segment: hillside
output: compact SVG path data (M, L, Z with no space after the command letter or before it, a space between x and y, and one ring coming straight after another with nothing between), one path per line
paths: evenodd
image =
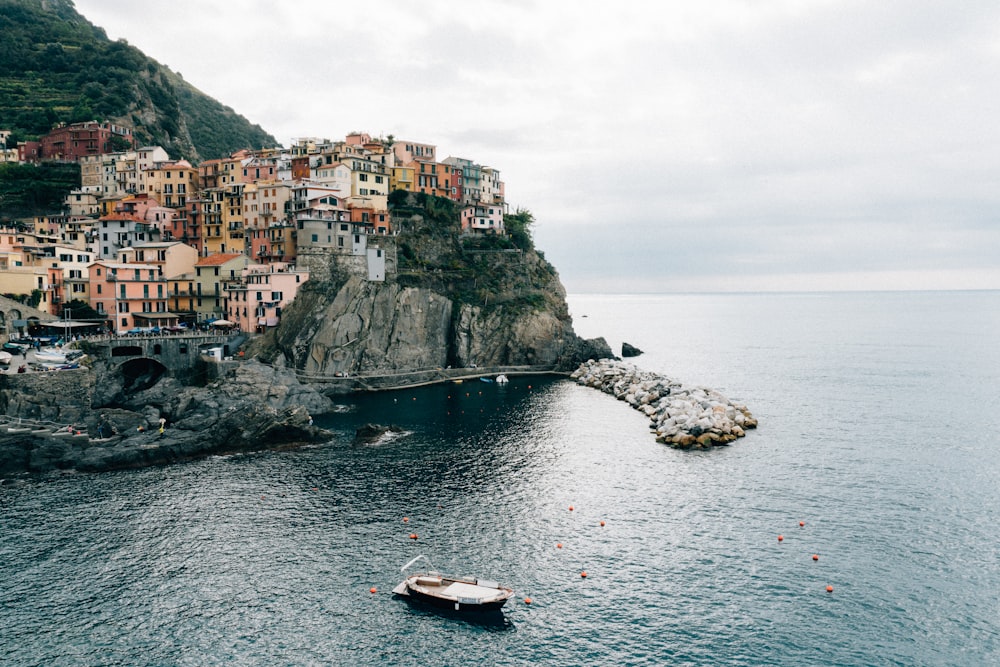
M278 145L274 137L224 105L197 90L178 75L123 40L111 41L102 29L93 25L77 12L71 0L0 0L0 129L13 130L13 141L36 139L61 122L107 120L133 127L139 145L162 145L173 158L185 158L193 162L225 156L238 149Z

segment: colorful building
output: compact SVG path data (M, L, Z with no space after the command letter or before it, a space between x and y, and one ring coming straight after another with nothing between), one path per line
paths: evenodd
M235 323L242 331L262 333L267 329L277 326L280 321L283 309L294 299L301 285L309 279L309 273L288 264L275 263L267 265L249 265L239 279L227 281L225 288L228 295L226 319Z
M138 328L148 328L156 326L169 326L177 323L177 316L169 312L167 305L167 283L158 267L150 264L123 263L100 260L88 266L90 286L90 306L107 318L109 328L119 334Z
M233 253L225 254L220 253L199 259L195 265L192 288L194 299L194 310L198 321L224 318L227 308L226 300L228 296L224 290L224 285L229 281L238 280L249 263L249 259L245 255Z

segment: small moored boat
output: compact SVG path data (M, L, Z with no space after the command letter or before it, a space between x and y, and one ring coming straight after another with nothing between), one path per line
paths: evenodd
M507 384L509 381L506 375L504 374L500 374L496 377L495 382L498 384Z
M499 611L514 594L513 590L496 582L472 577L462 577L447 575L432 570L427 572L410 575L392 590L394 594L427 603L440 608L463 612ZM402 572L425 556L420 555L402 567Z

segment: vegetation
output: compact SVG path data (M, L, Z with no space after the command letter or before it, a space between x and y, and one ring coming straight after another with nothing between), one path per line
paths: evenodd
M462 235L458 207L452 200L420 194L398 191L390 194L390 210L398 230L397 243L398 281L401 285L434 289L459 303L473 304L486 308L502 307L514 313L527 309L541 309L550 304L552 282L556 277L555 269L534 250L529 229L535 218L528 210L522 210L504 219L514 221L510 234Z
M103 321L107 319L107 316L100 313L92 308L88 303L78 299L74 299L66 303L63 307L60 315L65 315L71 320L80 320Z
M49 132L55 124L105 119L131 127L140 145L162 145L172 157L198 160L223 157L240 148L277 145L275 139L254 124L187 84L183 79L123 40L111 41L102 29L94 26L77 13L70 0L0 0L0 129L11 129L15 141L33 140Z
M79 165L75 163L47 163L35 165L30 164L0 163L0 224L11 225L13 218L32 216L40 212L60 211L63 207L63 201L69 190L80 187L81 182Z

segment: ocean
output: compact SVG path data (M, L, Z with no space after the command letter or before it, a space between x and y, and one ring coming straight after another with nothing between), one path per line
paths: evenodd
M575 328L584 337L604 336L617 352L623 340L645 350L633 363L688 384L713 387L749 407L761 425L731 446L705 451L677 451L655 442L644 416L611 397L562 379L517 377L506 386L472 382L353 397L316 421L338 434L330 443L306 448L207 459L165 467L98 474L56 473L7 479L0 489L0 665L1000 665L1000 557L995 522L1000 502L1000 291L674 295L569 295ZM403 564L422 553L441 571L497 579L517 592L498 619L463 618L432 611L391 596ZM401 431L373 444L354 444L353 431L366 422L398 425Z

